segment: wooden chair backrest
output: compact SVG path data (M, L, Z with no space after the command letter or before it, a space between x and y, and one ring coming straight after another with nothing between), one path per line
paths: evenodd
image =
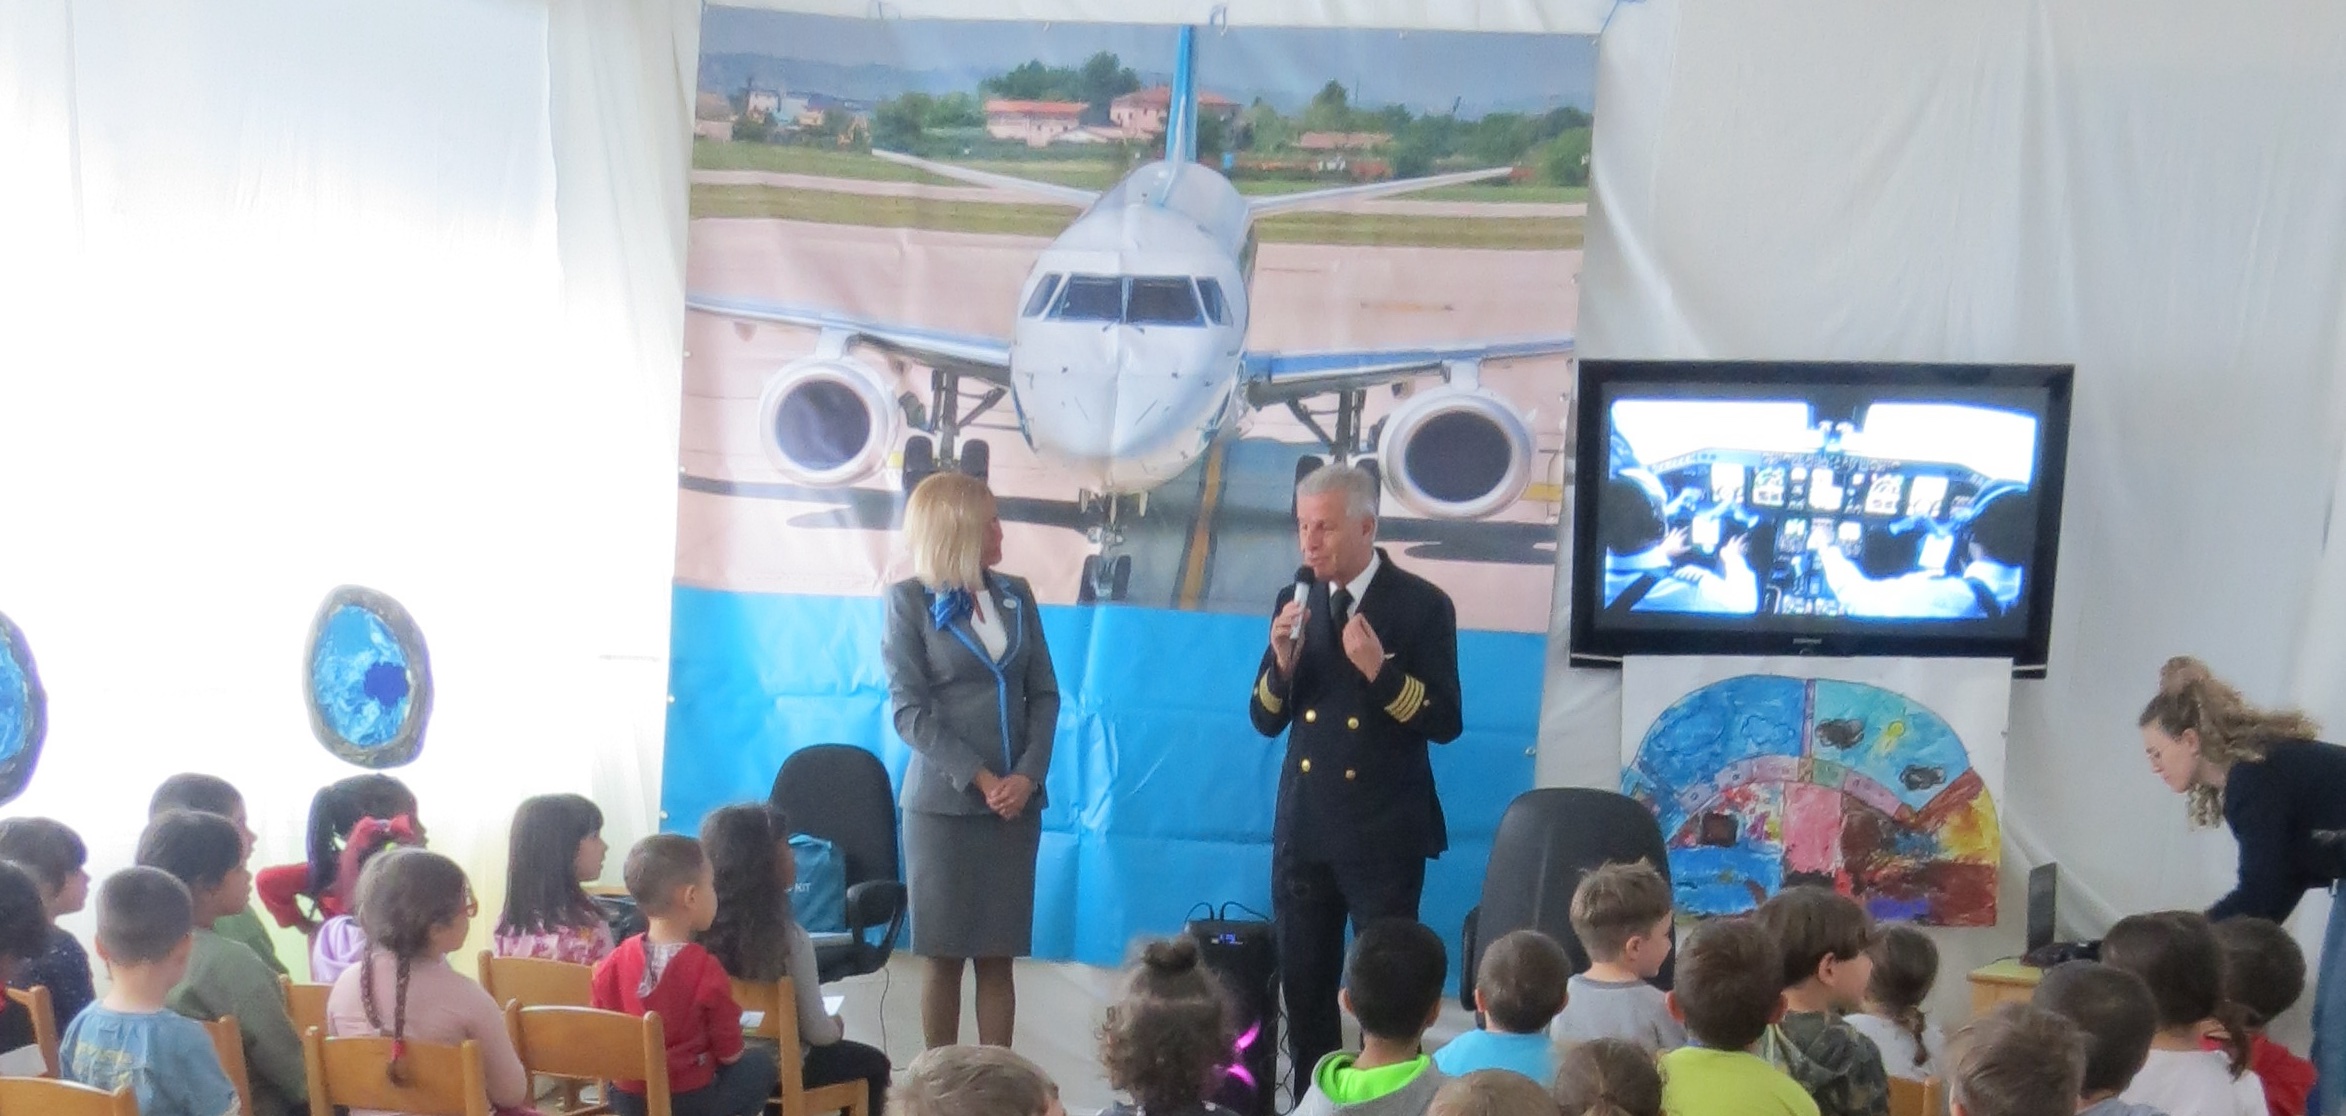
M646 1116L672 1116L664 1027L657 1012L648 1012L642 1017L586 1007L558 1006L525 1007L516 1001L506 1005L507 1026L523 1064L531 1073L562 1077L644 1081Z
M478 1043L469 1039L460 1045L406 1042L407 1085L392 1084L388 1075L394 1042L386 1037L325 1037L321 1029L306 1029L303 1039L311 1112L332 1112L335 1106L390 1110L421 1116L492 1116Z
M204 1024L222 1068L238 1096L242 1112L249 1114L254 1112L253 1097L242 1034L236 1017L231 1014Z
M800 1043L795 986L790 977L773 982L731 982L732 995L743 1011L763 1013L757 1027L744 1029L746 1035L776 1041L783 1056L778 1059L778 1105L782 1116L805 1116L810 1112L842 1111L854 1116L868 1116L878 1098L869 1097L868 1084L861 1080L824 1086L809 1091L804 1085L801 1059L796 1056Z
M1922 1081L1893 1077L1889 1081L1889 1109L1891 1116L1941 1116L1944 1111L1944 1085L1936 1079Z
M133 1091L126 1086L110 1092L70 1082L36 1078L0 1078L0 1116L140 1116Z
M592 966L540 959L495 957L488 949L479 954L478 972L482 986L498 1004L518 1001L524 1007L559 1006L592 1007Z
M61 1077L60 1048L60 1037L50 991L44 986L37 985L28 989L7 988L6 993L9 1000L26 1008L31 1017L34 1037L46 1067L42 1077L55 1078Z
M293 982L290 977L281 975L278 979L285 998L288 1015L297 1033L305 1033L312 1028L325 1029L327 1022L327 1006L332 986L327 984Z

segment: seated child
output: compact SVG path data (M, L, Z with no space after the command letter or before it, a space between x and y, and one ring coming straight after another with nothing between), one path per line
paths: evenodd
M31 872L14 863L0 859L0 983L9 980L18 971L49 950L51 925L47 919L40 886ZM46 1064L36 1044L35 1026L30 1011L11 1000L0 998L0 1075L33 1076L46 1072Z
M2265 919L2237 915L2216 924L2214 929L2223 958L2224 984L2228 997L2245 1011L2251 1049L2250 1066L2263 1084L2270 1116L2304 1116L2315 1077L2314 1064L2266 1037L2267 1025L2294 1004L2304 990L2306 963L2297 941L2276 923ZM2210 1039L2210 1049L2221 1048L2220 1040Z
M1662 1083L1653 1055L1631 1041L1606 1037L1578 1043L1563 1052L1552 1092L1563 1116L1662 1116Z
M336 903L346 912L326 919L311 940L310 977L316 983L333 984L342 973L365 958L369 942L357 913L355 894L365 866L379 853L401 845L414 846L420 844L408 819L364 818L353 829L341 853L341 862L337 872Z
M23 990L42 985L49 989L55 1019L61 1024L69 1021L96 998L89 957L74 936L56 924L59 918L85 908L90 880L86 871L87 849L76 833L63 824L47 818L12 818L0 821L0 859L12 861L32 872L41 890L44 912L50 924L47 951L17 971L9 985Z
M1918 928L1900 923L1883 926L1868 954L1873 966L1863 1001L1864 1012L1848 1015L1847 1022L1874 1043L1889 1075L1919 1081L1940 1078L1943 1064L1943 1037L1939 1028L1926 1019L1922 1006L1934 986L1939 964L1936 944Z
M1421 1052L1423 1033L1438 1019L1443 982L1447 972L1446 950L1432 930L1413 920L1395 918L1372 921L1356 937L1346 961L1344 989L1338 994L1341 1006L1359 1022L1364 1046L1358 1057L1340 1052L1328 1054L1313 1068L1310 1087L1290 1116L1421 1116L1444 1081L1444 1074Z
M305 936L314 935L324 919L348 913L344 906L347 889L337 887L341 850L352 831L362 819L407 817L420 844L424 829L415 819L418 805L412 792L394 777L377 773L350 776L319 790L314 796L308 820L307 859L302 863L269 867L257 874L255 888L262 904L281 926L300 929Z
M1130 968L1121 1000L1109 1007L1098 1041L1099 1061L1111 1086L1132 1097L1132 1104L1112 1104L1102 1116L1229 1116L1229 1111L1206 1099L1219 1084L1233 1044L1229 1002L1220 981L1202 966L1198 943L1185 935L1149 942L1138 963Z
M774 1053L744 1044L739 1003L732 998L729 976L716 959L692 939L711 925L719 909L712 870L698 840L662 833L642 839L630 852L623 870L628 890L649 922L647 931L624 941L593 970L592 1006L639 1016L656 1010L662 1018L668 1053L669 1083L676 1110L707 1116L761 1116L778 1078ZM644 1116L644 1082L618 1081L611 1096L615 1109L624 1116Z
M1809 1091L1824 1116L1888 1116L1888 1080L1880 1051L1841 1016L1859 1007L1872 975L1868 952L1876 932L1870 917L1855 900L1823 887L1798 886L1786 889L1760 906L1753 916L1776 942L1787 1007L1782 1019L1770 1028L1761 1053Z
M1567 1001L1550 1030L1551 1038L1564 1045L1600 1038L1622 1038L1656 1054L1685 1044L1686 1034L1664 1006L1663 993L1650 984L1670 955L1673 899L1669 884L1652 865L1642 862L1608 865L1587 874L1576 888L1569 913L1573 929L1592 962L1587 972L1571 977Z
M581 884L600 879L609 847L602 836L603 817L597 804L577 794L548 794L525 799L516 810L510 832L507 897L493 940L495 955L593 965L609 954L616 944L610 924Z
M171 810L191 810L226 817L235 825L242 839L248 859L255 840L242 796L233 785L218 777L197 773L182 773L169 777L159 786L150 800L149 821ZM249 905L244 909L221 918L212 925L214 934L249 947L275 972L283 976L288 973L258 913Z
M194 904L186 887L166 871L135 866L112 875L99 887L96 943L112 977L107 997L80 1014L65 1028L60 1045L61 1074L68 1080L108 1090L132 1086L142 1116L239 1116L242 1102L220 1064L206 1029L167 1007L166 997L185 975L193 948Z
M1484 1069L1448 1079L1435 1094L1427 1110L1429 1116L1557 1116L1558 1109L1554 1100L1541 1085L1511 1069Z
M2102 963L2136 974L2152 994L2158 1027L2145 1064L2121 1095L2122 1100L2152 1107L2172 1116L2265 1116L2266 1107L2261 1079L2249 1071L2249 1037L2244 1027L2230 1027L2224 1053L2202 1048L2202 1026L2209 1020L2233 1012L2223 998L2221 951L2211 925L2198 912L2170 911L2125 917L2109 929L2101 950Z
M1663 1082L1663 1110L1667 1116L1818 1116L1818 1105L1791 1077L1751 1052L1784 1008L1781 957L1772 937L1751 918L1724 918L1707 921L1694 929L1680 952L1674 988L1666 997L1670 1012L1685 1028L1690 1044L1663 1054L1658 1065Z
M1037 1065L1004 1047L952 1045L930 1049L911 1060L901 1081L892 1090L885 1109L888 1116L1066 1116L1056 1085Z
M166 999L173 1011L206 1022L233 1014L243 1037L255 1116L278 1116L307 1104L307 1079L301 1045L289 1016L278 978L249 947L222 938L210 928L217 919L245 909L250 902L251 876L245 865L247 847L236 825L220 815L173 810L152 821L140 838L136 856L139 865L162 869L178 879L192 895L194 932L187 973Z
M463 870L447 857L418 848L395 848L376 858L361 875L354 896L370 946L364 960L338 976L327 1001L327 1034L337 1037L389 1037L396 1053L408 1042L454 1045L477 1042L487 1101L501 1112L527 1111L530 1079L515 1049L500 1006L479 984L449 966L447 954L464 946L478 906ZM404 1081L409 1071L397 1053L387 1070L394 1082Z
M2075 1110L2085 1070L2085 1043L2077 1027L2064 1016L2026 1004L2006 1003L1959 1029L1953 1044L1949 1097L1953 1116L2070 1116Z
M2131 973L2094 962L2079 961L2062 964L2045 972L2030 1003L2070 1019L2082 1033L2085 1043L2083 1075L2075 1108L2079 1116L2164 1116L2155 1109L2118 1099L2144 1064L2156 1029L2156 1006L2147 987Z
M1561 946L1542 932L1526 929L1508 933L1486 947L1477 971L1475 1003L1484 1020L1484 1028L1460 1035L1435 1053L1435 1065L1446 1075L1457 1077L1483 1069L1509 1069L1543 1085L1554 1081L1556 1068L1547 1027L1565 1004L1571 965Z

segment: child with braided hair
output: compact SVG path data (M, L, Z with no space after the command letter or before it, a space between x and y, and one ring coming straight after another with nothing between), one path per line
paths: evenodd
M445 955L463 946L478 908L464 872L450 859L423 849L400 847L376 856L361 873L355 901L369 944L365 960L341 974L328 999L328 1034L339 1037L391 1037L396 1044L388 1072L394 1083L406 1083L405 1043L457 1044L470 1040L478 1042L489 1101L502 1113L529 1112L528 1076L513 1046L500 1007L479 984L453 970ZM355 1110L351 1116L384 1116Z
M1944 1033L1927 1019L1922 1006L1934 987L1939 967L1939 953L1934 943L1923 931L1905 923L1884 924L1868 951L1873 966L1862 1001L1864 1011L1846 1016L1846 1021L1875 1044L1889 1076L1919 1081L1941 1078L1944 1065Z

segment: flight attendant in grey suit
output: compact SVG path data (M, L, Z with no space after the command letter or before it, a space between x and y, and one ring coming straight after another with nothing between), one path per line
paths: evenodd
M914 751L902 792L912 951L928 960L923 996L923 1035L929 1049L958 1043L964 960L975 962L978 1038L985 1045L1010 1046L1016 1011L1011 959L1030 954L1040 819L1060 700L1036 602L1026 581L991 569L1001 558L1002 532L991 493L980 479L942 472L922 482L908 500L904 526L916 576L889 587L883 648L895 726Z

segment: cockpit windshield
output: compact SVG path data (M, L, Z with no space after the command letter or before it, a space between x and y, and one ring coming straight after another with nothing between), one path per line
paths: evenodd
M1202 326L1208 321L1207 305L1213 306L1212 318L1219 323L1226 315L1218 283L1202 304L1196 283L1213 283L1184 276L1110 276L1072 275L1067 278L1047 316L1053 320L1115 322L1136 325Z

